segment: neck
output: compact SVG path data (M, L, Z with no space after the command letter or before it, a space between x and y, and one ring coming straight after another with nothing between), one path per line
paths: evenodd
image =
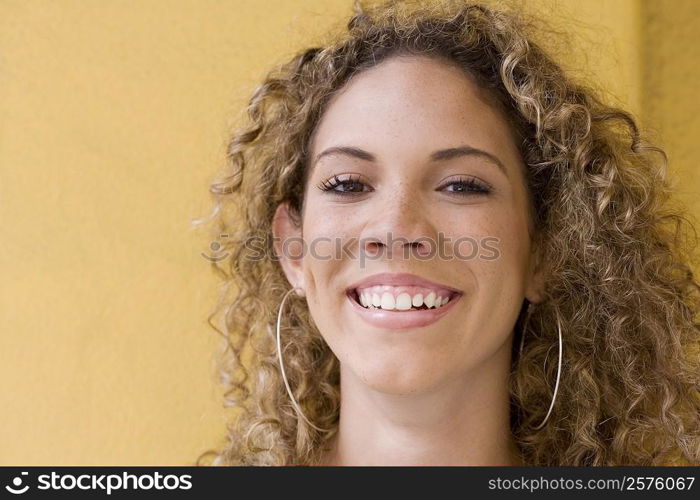
M483 364L457 378L444 382L439 388L417 394L399 395L379 392L365 384L348 369L341 364L341 406L338 430L322 458L321 465L393 465L450 466L463 465L478 466L523 465L510 430L510 413L507 377L511 354L504 349Z

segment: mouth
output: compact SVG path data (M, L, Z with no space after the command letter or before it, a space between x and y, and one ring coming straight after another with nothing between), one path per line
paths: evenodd
M376 292L369 292L364 295L364 299L361 299L357 288L353 288L346 291L347 296L358 306L368 310L378 310L398 312L418 311L427 310L439 310L458 298L463 294L459 292L446 290L435 293L409 295L409 298L404 298L401 302L401 295L397 298L392 295L389 301L383 298L384 294Z
M365 293L365 305L362 304L362 300L356 289L346 290L347 299L352 310L366 323L383 331L404 331L412 329L420 329L436 322L454 310L462 295L460 292L450 292L440 301L440 305L431 304L428 297L428 304L424 303L408 308L405 298L401 299L400 295L394 303L394 309L382 308L382 303L378 306L373 305L376 297L372 297L372 304L367 304L367 294ZM403 309L395 309L396 303L400 301L399 305ZM391 306L391 300L383 305Z

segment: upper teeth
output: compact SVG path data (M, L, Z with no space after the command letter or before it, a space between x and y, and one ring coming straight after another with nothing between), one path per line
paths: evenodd
M444 291L437 292L430 290L422 290L415 293L406 290L406 288L416 289L420 287L401 287L382 286L378 287L372 287L361 290L356 290L361 304L365 307L380 307L386 310L408 310L412 307L419 307L423 305L429 308L436 308L441 307L448 303L450 299L450 292Z

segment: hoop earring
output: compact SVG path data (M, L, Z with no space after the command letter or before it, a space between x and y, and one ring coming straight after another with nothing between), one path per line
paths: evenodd
M313 424L305 415L297 403L292 393L285 371L281 351L280 333L281 315L286 301L290 293L296 290L303 292L303 289L299 288L293 288L287 291L282 300L278 311L276 333L276 344L277 352L281 374L289 397L298 416L302 418L308 425L319 431L324 432L328 430L319 427Z
M533 429L538 430L542 428L548 419L553 409L558 391L560 381L563 351L563 344L560 321L559 322L559 317L557 314L558 340L559 353L558 358L558 364L556 380L553 396L549 408L545 417L541 423ZM524 340L531 313L534 307L532 303L529 303L521 335L521 339L519 351L519 361L522 354Z

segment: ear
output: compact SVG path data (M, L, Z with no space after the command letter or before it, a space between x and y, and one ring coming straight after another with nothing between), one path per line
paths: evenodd
M296 221L290 212L291 208L287 202L279 204L273 218L272 226L274 249L276 256L279 260L287 279L293 287L305 288L302 263L303 251L303 244L301 224ZM296 292L303 296L305 294Z
M530 260L530 265L525 295L528 301L535 304L542 302L544 300L547 271L540 245L536 241L533 245Z

